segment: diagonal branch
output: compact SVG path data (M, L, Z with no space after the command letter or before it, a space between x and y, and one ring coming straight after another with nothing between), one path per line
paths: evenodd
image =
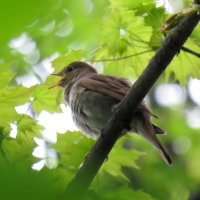
M114 114L109 121L107 125L103 130L101 135L83 163L82 165L73 179L69 184L65 192L65 196L72 197L75 199L82 196L88 189L92 181L106 158L107 158L108 154L117 140L120 134L124 128L130 121L139 104L147 94L156 81L166 68L173 58L180 50L182 46L200 20L200 16L196 13L191 13L183 19L180 23L169 35L165 40L161 47L157 51L154 57L150 61L148 65L141 75L134 84L130 90L124 98L120 103L118 109Z

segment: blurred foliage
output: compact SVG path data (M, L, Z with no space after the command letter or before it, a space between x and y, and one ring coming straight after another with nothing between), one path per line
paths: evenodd
M67 184L75 174L84 158L94 143L94 141L77 132L68 131L64 134L57 134L57 142L53 144L45 141L46 151L54 149L59 164L50 170L51 158L46 157L45 167L38 172L30 168L36 162L43 162L44 158L37 158L32 155L34 148L38 145L37 140L43 139L42 132L44 128L39 122L38 116L45 110L51 113L61 112L60 106L62 93L61 89L49 90L47 88L56 81L56 77L47 77L51 60L55 71L59 70L72 61L81 60L89 61L101 70L103 65L104 73L125 76L134 80L143 70L164 39L160 29L168 15L165 8L156 6L155 0L103 0L99 1L89 0L59 0L55 1L49 0L44 1L32 0L9 0L0 2L0 25L1 29L0 40L0 140L0 183L1 191L0 198L5 200L12 199L64 199L63 192ZM151 95L152 109L160 116L159 125L169 133L167 136L161 136L171 153L175 164L170 168L165 165L153 149L137 135L128 134L118 141L101 169L92 184L89 192L85 199L140 199L147 200L156 199L181 200L188 199L192 196L199 193L200 179L200 162L199 158L200 150L199 143L200 139L199 130L191 129L185 119L185 111L196 105L188 98L182 106L175 108L164 108L155 103ZM200 59L190 54L181 51L174 59L162 77L159 81L175 81L185 86L189 77L200 78ZM199 24L184 45L194 51L200 52ZM34 78L38 82L28 87L18 83L20 78ZM189 141L188 150L182 153L177 153L174 149L175 143L180 147L184 147L183 141ZM17 111L16 107L27 103L27 109L22 115ZM10 133L15 130L12 126L16 127L16 137ZM48 59L48 68L44 64ZM185 6L192 2L185 1Z

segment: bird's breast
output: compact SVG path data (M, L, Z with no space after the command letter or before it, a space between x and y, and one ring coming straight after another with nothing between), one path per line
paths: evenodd
M70 106L72 113L74 122L79 129L87 135L91 137L98 137L101 132L102 128L105 127L106 124L108 120L112 113L111 108L112 110L112 106L118 103L118 101L110 97L104 95L100 93L88 90L82 87L79 87L75 85L76 86L72 87L69 93L68 100L68 105Z

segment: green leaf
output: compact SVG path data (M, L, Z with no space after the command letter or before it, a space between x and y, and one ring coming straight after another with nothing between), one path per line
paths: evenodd
M187 86L186 85L188 78L192 76L193 77L200 78L200 59L188 53L181 50L180 52L181 53L177 55L170 64L166 71L166 80L168 80L170 76L170 73L174 73L175 75L175 80L179 80L182 85L185 86ZM196 52L200 52L200 46L198 46L189 38L185 44L184 46Z
M60 154L60 164L64 167L66 167L71 170L71 169L74 170L78 169L79 166L84 158L84 157L91 147L91 146L94 142L94 140L87 138L84 136L79 132L69 132L69 131L64 134L58 134L57 137L57 142L54 146L54 147ZM76 159L73 158L75 157Z
M50 112L60 112L61 110L61 108L59 106L61 98L61 89L60 92L58 90L54 89L49 90L47 84L43 85L40 85L36 86L33 95L34 99L33 99L32 103L34 110L38 115L41 111L46 110Z
M31 166L35 159L34 158L32 155L32 152L35 146L32 142L30 143L29 141L25 142L17 142L17 140L10 138L4 138L2 142L2 148L7 160L12 164L16 162L16 163L20 160L25 164L29 166L30 169L31 167Z
M197 25L191 35L191 38L196 45L200 46L200 34L199 33L200 25Z
M10 87L6 87L2 90L0 92L0 108L1 106L0 113L0 124L4 126L8 123L11 122L16 121L18 120L20 115L16 113L15 107L24 103L30 101L30 97L32 96L34 89L34 87L30 88L25 88L25 87L21 85L16 85L18 86Z
M0 64L0 75L1 73L0 80L0 88L3 88L8 85L13 78L15 74L12 70L11 72L11 69L10 69L8 64Z
M113 7L122 7L132 10L136 10L141 11L145 9L146 13L148 11L148 7L152 5L153 4L155 4L155 1L151 0L142 1L140 0L134 0L136 1L128 0L121 0L115 1L117 0L111 0L111 3Z
M41 135L40 131L44 129L41 125L38 124L37 120L26 115L22 115L19 121L18 122L17 130L18 128L17 141L19 142L23 142L28 143L35 144L34 140L33 139L34 136L41 136Z
M11 122L17 121L20 117L20 116L15 110L13 107L9 107L9 105L3 104L0 103L0 106L2 106L0 110L0 126L4 127L5 126L9 124Z
M73 175L78 169L84 158L94 143L94 140L87 138L84 136L79 132L71 132L69 131L64 134L58 134L57 137L57 142L53 147L58 151L59 155L59 169L57 172L55 171L56 176L58 176L61 187L64 187L69 180L70 180Z
M148 45L152 32L152 28L145 25L144 20L145 19L136 15L135 11L124 9L119 7L115 7L110 10L109 16L105 21L103 27L100 43L101 48L94 55L97 60L101 60L113 59L113 62L105 62L105 74L114 74L122 76L127 76L133 79L140 74L148 62L152 55L153 54L147 53L153 50Z
M53 61L52 63L55 69L55 72L58 72L59 71L66 66L72 62L81 60L85 55L85 51L83 50L72 50L70 51L64 55L60 56Z
M10 138L9 136L5 137L3 137L2 143L2 147L4 154L5 152L6 157L11 163L21 159L22 159L27 165L28 163L30 168L32 164L35 159L32 155L33 150L36 145L34 138L35 136L40 137L41 137L41 133L39 132L44 128L40 125L38 125L36 119L34 119L26 115L21 115L21 118L18 120L17 125L17 135L16 139Z
M59 173L63 174L63 178L59 181L67 180L69 181L72 176L78 169L84 158L94 143L94 140L87 138L78 132L68 132L65 134L57 134L57 143L53 147L58 151L59 155L59 166L63 166L59 169ZM124 137L119 140L112 150L108 157L108 161L104 163L100 171L100 176L104 176L106 172L116 177L122 177L126 179L125 175L122 173L121 168L124 167L138 168L135 162L143 153L137 151L133 149L125 149L123 145L128 137Z
M147 14L144 18L145 22L146 25L149 26L154 27L152 28L158 32L158 34L159 34L161 27L163 24L166 18L166 16L165 11L163 7L153 7Z
M25 87L21 85L19 85L12 87L8 87L0 91L0 105L8 105L13 107L19 105L24 104L24 103L29 101L31 96L32 96L33 92L35 88L34 87L28 88Z
M109 155L107 162L105 162L101 169L101 172L105 171L108 173L109 173L114 176L120 176L125 177L122 171L121 170L122 167L129 167L138 169L138 167L136 163L136 160L142 155L144 155L144 153L137 151L133 149L128 149L130 148L125 147L126 142L128 142L127 137L125 136L121 138L120 138L115 145Z
M104 30L102 33L101 43L102 46L106 46L108 49L109 54L116 56L117 55L122 55L127 49L127 43L122 39L126 36L119 31L122 31L126 33L127 25L127 21L125 21L123 20L122 15L125 14L129 19L132 15L133 18L133 14L130 10L126 13L122 10L117 8L115 9L114 9L110 12L110 16L105 22L103 26L104 26ZM126 16L124 19L127 19Z
M164 8L162 7L155 7L151 9L144 18L145 23L147 26L151 26L153 28L153 32L152 32L150 41L149 42L149 46L153 48L153 49L155 48L157 49L161 44L164 39L164 35L160 32L162 26L164 22L166 17Z

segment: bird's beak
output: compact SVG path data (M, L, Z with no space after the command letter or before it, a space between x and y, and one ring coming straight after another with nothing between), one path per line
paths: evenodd
M54 84L47 89L51 89L55 87L59 87L64 81L64 73L63 72L60 72L51 74L49 75L58 76L62 77L62 79Z
M53 73L49 75L57 76L64 77L64 73L61 71L62 72L54 73Z

